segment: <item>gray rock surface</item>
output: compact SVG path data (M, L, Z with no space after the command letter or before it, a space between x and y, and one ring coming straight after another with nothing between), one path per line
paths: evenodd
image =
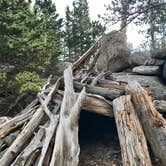
M134 67L132 70L132 72L143 75L160 75L161 74L161 70L159 66L136 66L138 67Z
M119 73L112 73L111 78L112 80L117 81L123 82L127 83L134 80L138 81L143 87L149 87L149 88L152 92L153 93L152 96L153 99L162 100L166 100L166 86L165 84L161 82L160 78L156 76L146 76L138 75L131 73L127 73L121 72Z
M162 72L162 76L165 81L166 81L166 62L165 62Z

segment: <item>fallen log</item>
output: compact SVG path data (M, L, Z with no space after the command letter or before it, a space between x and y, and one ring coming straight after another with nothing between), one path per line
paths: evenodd
M138 82L134 81L130 82L127 89L130 93L132 97L132 101L142 125L145 135L147 139L151 146L153 152L156 158L158 158L160 162L163 165L165 165L166 161L166 122L165 120L155 108L150 97L148 95L146 91L142 88Z
M69 68L64 71L64 76L65 90L61 108L60 113L60 121L57 129L52 157L50 164L50 166L56 166L54 165L63 166L74 166L78 165L79 159L79 154L80 150L78 140L78 122L80 111L83 101L85 98L85 90L84 88L78 97L78 99L76 99L76 95L74 91L73 85L72 74L72 70L70 66Z
M98 95L88 94L87 94L83 103L82 108L82 109L95 113L107 116L113 117L113 114L112 103L107 100L103 97Z
M14 141L10 147L9 147L0 160L1 166L3 166L10 165L10 164L16 156L19 153L23 146L31 136L36 128L38 127L44 115L44 112L42 106L38 108L31 119L24 128L18 136ZM60 82L60 79L59 79L52 88L45 100L46 106L50 102L53 96L57 90L59 86Z
M81 109L86 110L90 112L93 112L94 113L103 115L113 117L114 115L113 116L112 102L111 102L107 100L103 97L98 95L90 94L86 93L85 100L83 102ZM64 94L64 92L59 90L58 92L62 97ZM77 94L77 98L79 96L78 92Z
M137 165L146 166L151 166L151 162L149 154L145 137L141 126L139 121L132 104L129 95L125 96L122 96L118 98L113 101L113 109L116 121L117 128L118 130L118 134L120 142L121 149L122 161L124 166L139 166Z
M161 75L161 70L159 66L136 66L138 67L134 67L132 70L133 73L135 73L143 75Z
M95 94L105 97L107 99L113 100L114 99L124 94L126 92L123 90L115 89L103 88L95 86L90 85L82 84L78 82L75 82L74 80L74 88L78 91L80 91L84 88L82 87L86 87L86 92L89 93Z

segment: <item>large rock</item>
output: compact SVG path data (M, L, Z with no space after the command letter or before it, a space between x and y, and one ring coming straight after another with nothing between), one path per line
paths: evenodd
M130 54L128 48L127 49L126 37L122 32L114 31L113 31L108 34L105 34L101 40L99 52L99 57L96 64L96 67L98 71L107 71L116 72L126 68L129 67L128 58Z
M159 50L152 55L152 58L158 59L162 59L166 60L166 48L162 48L164 49Z
M134 67L132 70L132 72L143 75L160 75L161 74L161 70L159 66L136 66L138 67Z
M118 73L112 73L111 78L112 80L117 81L123 82L127 83L134 80L138 81L141 85L141 86L145 87L149 87L149 88L152 92L152 97L153 99L162 100L166 100L166 86L165 84L161 82L160 78L156 76L146 76L138 75L131 73L127 73L122 72Z

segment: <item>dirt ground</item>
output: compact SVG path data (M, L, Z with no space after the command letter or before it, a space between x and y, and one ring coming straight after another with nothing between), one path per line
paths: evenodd
M80 155L80 162L79 166L121 166L121 161L120 146L118 141L118 137L117 133L114 119L112 118L101 116L89 113L83 113L81 114L80 125L80 132L79 136L80 140L80 146L81 150Z

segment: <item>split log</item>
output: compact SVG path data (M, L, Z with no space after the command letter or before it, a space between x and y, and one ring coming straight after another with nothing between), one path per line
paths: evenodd
M24 128L18 136L13 143L7 150L3 156L0 160L1 166L5 166L10 165L10 164L12 161L20 151L28 139L30 138L34 131L39 125L44 115L43 109L42 106L38 108L35 113L31 119ZM60 83L60 79L58 79L54 86L53 86L46 99L45 100L46 106L50 102L53 96L54 95L58 88Z
M124 95L125 91L123 90L114 89L104 88L99 87L95 86L88 85L79 83L80 82L74 82L74 88L78 91L82 90L84 86L85 88L86 86L86 92L89 93L96 94L104 97L108 99L112 100L122 95Z
M163 165L165 165L166 161L166 122L165 120L155 108L150 97L149 97L147 93L140 85L140 84L135 81L133 81L129 83L128 87L128 91L131 93L132 99L133 104L137 112L138 116L140 120L147 139L151 146L153 152L156 158L158 158Z
M160 67L158 66L136 66L138 67L134 67L132 70L132 72L143 75L160 75L161 73Z
M76 95L74 91L73 85L72 74L72 70L70 67L64 71L64 75L65 89L64 95L60 112L60 121L57 129L55 141L54 148L51 161L50 166L56 166L54 165L63 166L74 166L78 165L79 159L79 154L80 150L78 140L78 122L80 111L80 109L85 98L85 89L81 92L77 100L76 99Z
M139 121L132 104L130 98L129 94L128 96L122 96L118 98L113 101L113 109L116 121L116 125L117 125L119 140L120 140L121 152L123 163L124 166L151 166L151 162L150 157L148 151L146 140L141 126Z
M153 102L156 108L159 112L164 113L165 112L166 114L166 101L162 100L154 100Z

